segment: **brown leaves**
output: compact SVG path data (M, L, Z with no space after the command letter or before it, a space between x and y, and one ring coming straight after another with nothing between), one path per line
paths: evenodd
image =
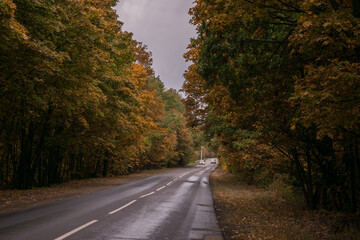
M321 215L316 213L303 211L300 206L295 206L285 201L277 193L238 182L235 176L217 169L210 175L210 183L214 198L214 202L220 225L226 239L287 239L299 239L303 240L312 239L328 239L332 237L336 239L336 235L331 232L330 224Z
M209 138L215 139L223 157L223 164L226 168L250 179L256 176L254 170L263 168L267 170L292 172L298 185L304 190L309 208L350 209L356 211L360 193L355 183L360 181L356 163L359 158L360 110L359 79L360 19L354 15L359 9L353 0L340 1L314 0L294 1L290 0L218 1L208 1L198 0L192 10L193 22L198 28L198 37L192 46L197 49L194 68L202 81L201 85L189 84L185 90L189 91L189 112L201 115L193 109L197 102L204 102L207 108L205 124ZM278 169L271 164L275 154L271 147L287 158L279 158ZM329 194L318 200L317 192L331 192L336 195L340 190L341 200L337 200ZM259 134L255 137L243 136L246 131ZM196 86L204 88L204 92L199 91ZM348 202L342 206L338 202ZM185 56L190 59L190 54Z
M306 127L315 123L319 130L318 137L321 138L324 136L333 136L337 128L343 128L358 131L360 120L359 110L360 106L359 101L360 97L360 93L357 87L360 83L360 65L357 63L339 62L338 60L334 60L330 65L317 67L313 65L307 66L305 78L297 80L294 97L292 99L294 104L300 104L300 110L302 113L301 121Z
M116 1L112 0L97 0L16 1L17 6L10 0L0 0L0 36L3 42L0 46L1 78L0 111L0 186L23 188L52 185L69 179L112 174L123 174L144 168L164 166L167 150L174 151L177 145L177 128L184 122L180 98L174 89L165 95L163 83L155 77L151 66L152 60L146 46L132 39L132 34L121 31L122 23L117 20L116 12L112 7ZM162 154L160 164L154 157L154 163L150 164L142 159L144 149L151 151L151 144L158 145ZM166 105L170 93L174 93L175 102Z

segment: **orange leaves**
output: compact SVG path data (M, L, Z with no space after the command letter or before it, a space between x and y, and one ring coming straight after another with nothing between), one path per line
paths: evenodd
M189 159L187 152L190 151L189 140L183 137L183 134L178 134L182 127L184 121L183 116L181 98L179 94L173 89L166 90L160 80L152 75L148 74L147 64L143 64L150 62L137 59L137 63L132 63L132 72L128 79L135 85L133 91L137 104L132 109L131 114L138 131L136 134L142 136L136 144L139 149L141 149L142 154L138 156L142 160L139 168L144 167L148 168L153 167L157 168L166 166L170 167L175 166L184 165ZM186 149L180 149L179 146L185 143ZM135 134L135 132L130 133Z
M205 81L201 77L196 71L196 64L192 64L184 74L185 80L182 87L182 91L186 92L186 97L183 101L185 104L186 110L185 114L187 118L188 125L193 127L199 125L203 124L207 110L205 99L205 97L207 94L207 90L205 86ZM193 50L196 52L197 50Z
M359 44L359 39L353 36L358 36L360 32L360 21L352 16L350 11L344 8L344 9L333 12L323 11L317 14L312 14L301 16L298 21L299 25L298 29L294 32L290 38L290 45L296 50L301 53L311 53L317 56L317 61L327 61L327 60L341 57L343 53L352 52ZM311 6L315 6L315 3L307 3L306 8L311 8Z
M191 43L188 47L189 50L183 55L184 58L186 62L190 62L188 61L195 63L198 57L199 52L200 51L196 48L191 47Z
M132 45L132 48L134 52L136 55L136 59L137 63L141 65L146 69L147 73L149 76L154 74L154 72L151 66L152 64L152 59L151 57L152 53L147 51L147 46L142 44L143 43L139 42L134 41Z
M360 63L339 62L338 60L333 60L330 65L317 67L313 65L307 66L305 77L297 80L294 96L292 99L293 103L300 105L300 110L303 114L300 121L307 126L314 122L319 128L318 138L325 135L332 136L336 128L343 127L349 130L358 128L360 116L358 111L359 107L358 100L360 97L360 91L352 86L359 85Z
M14 38L19 41L23 41L28 39L27 32L25 28L15 19L16 6L12 0L2 0L0 3L0 25L1 23L0 30L1 38L5 40L2 44L2 45L6 45L6 41L11 40Z
M150 130L155 131L158 125L158 121L161 120L161 116L163 115L162 110L163 106L161 100L156 96L157 92L153 89L147 87L148 79L150 77L147 73L147 69L142 66L138 64L134 63L132 66L132 75L131 77L132 81L135 85L136 95L136 99L138 103L138 114L142 117L138 119L140 124L145 132Z
M306 21L301 25L305 28L307 28L311 26L312 25L313 25L311 21Z
M343 208L337 202L345 202L355 210L360 194L355 185L360 176L353 169L358 155L360 126L360 67L359 63L360 35L360 19L358 15L359 7L351 0L340 1L314 0L295 1L291 0L255 0L251 1L235 0L216 0L212 1L196 0L196 6L190 11L193 16L192 22L198 27L198 38L192 41L191 49L184 57L195 62L184 75L186 79L183 89L187 92L187 114L195 125L201 120L207 131L207 137L218 140L216 146L220 146L223 162L229 170L254 177L254 169L268 166L272 170L277 171L276 165L294 173L296 180L303 188L308 206L313 209L318 207L320 201L324 208ZM343 196L338 201L329 195L318 201L315 193L319 191L336 194L341 191ZM274 157L281 152L287 159L282 158L277 162ZM243 136L246 131L259 134L251 137ZM340 178L333 181L331 177Z
M260 39L266 36L266 32L262 27L258 27L252 35L252 38L256 39Z
M348 1L341 3L342 8L335 11L332 10L333 6L324 1L305 1L303 7L310 10L318 7L322 7L327 10L317 12L317 13L302 16L299 20L299 26L297 30L290 38L290 46L293 47L293 53L298 52L311 59L304 67L304 77L297 78L294 96L291 100L294 105L298 104L300 107L301 117L293 122L300 122L308 127L314 124L319 128L318 139L327 136L333 137L335 129L344 127L349 130L357 128L359 116L357 112L358 107L356 103L360 93L352 87L358 84L359 72L359 65L353 61L355 60L356 50L360 45L360 23L359 19L353 17L350 9L344 6L350 6Z

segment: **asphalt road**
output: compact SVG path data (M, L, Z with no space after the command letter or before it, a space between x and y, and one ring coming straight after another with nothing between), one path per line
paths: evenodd
M213 202L209 186L209 175L215 167L208 159L206 165L182 169L157 175L134 182L83 196L54 202L34 208L0 216L0 239L7 240L13 239L26 240L32 240L53 239L57 240L68 239L152 239L160 240L171 239L181 240L190 239L223 240L213 207Z

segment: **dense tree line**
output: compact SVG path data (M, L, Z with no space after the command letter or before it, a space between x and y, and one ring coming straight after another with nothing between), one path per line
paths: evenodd
M38 0L0 0L0 181L0 187L25 189L37 186L47 186L65 181L69 179L124 174L144 169L164 167L184 166L192 156L190 131L185 127L184 111L179 94L174 89L167 90L151 68L151 55L147 50L146 46L132 39L132 34L121 30L122 23L118 21L116 12L111 8L116 4L116 0Z
M319 208L352 211L359 209L360 189L360 162L359 158L360 128L360 8L358 0L304 0L300 1L288 0L251 1L243 0L195 0L196 5L189 11L193 15L192 23L197 26L198 36L192 40L185 58L193 63L185 74L186 81L183 88L187 93L186 104L189 126L202 126L213 146L218 148L223 166L235 173L246 175L250 179L260 172L270 175L281 174L288 174L293 184L302 191L309 209Z

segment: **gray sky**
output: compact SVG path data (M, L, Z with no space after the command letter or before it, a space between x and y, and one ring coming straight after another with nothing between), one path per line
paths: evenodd
M147 45L150 52L152 52L153 66L156 75L159 75L161 80L165 83L165 88L174 88L178 90L181 88L183 81L183 74L189 65L183 60L183 55L186 51L186 48L190 41L190 37L195 37L195 27L189 24L191 16L187 14L189 9L192 5L192 0L120 0L118 4L115 8L120 20L124 22L123 29L134 34L134 39Z

